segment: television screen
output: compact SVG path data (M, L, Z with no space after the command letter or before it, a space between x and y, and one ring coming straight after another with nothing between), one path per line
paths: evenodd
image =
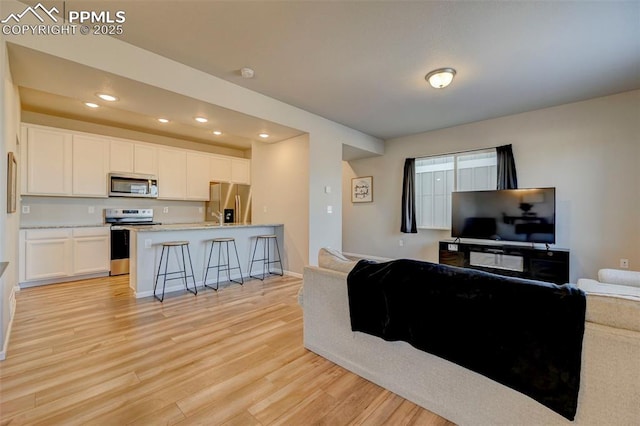
M506 241L541 243L555 243L555 188L533 188L526 189L452 192L452 236L458 238L470 238Z

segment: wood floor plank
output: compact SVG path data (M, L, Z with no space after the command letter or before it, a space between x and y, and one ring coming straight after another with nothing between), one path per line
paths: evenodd
M150 425L163 424L243 425L360 424L370 425L389 424L451 425L448 421L403 399L303 348L302 311L296 300L302 280L292 277L274 277L223 286L219 291L203 290L197 296L184 292L172 294L161 303L152 298L135 299L125 276L78 281L21 290L16 296L17 306L6 360L0 363L0 425L34 424L55 425L94 424Z

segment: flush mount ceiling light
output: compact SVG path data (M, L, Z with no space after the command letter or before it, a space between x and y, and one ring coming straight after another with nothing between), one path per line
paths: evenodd
M429 72L425 77L425 78L433 88L445 88L451 83L453 79L456 74L456 70L452 68L442 68Z
M261 133L260 132L259 137L264 138L265 138L265 139L269 137L269 134L265 133Z
M212 132L214 135L218 136L222 135L222 132L217 130L216 130Z
M96 95L103 100L110 102L113 102L118 100L119 99L115 96L104 93L97 93Z
M203 117L197 117L193 118L198 122L203 123L209 122L207 121L209 120Z
M99 106L100 105L90 102L86 102L84 103L87 107L94 108L98 108Z
M169 121L169 120L165 118L158 118L157 120L161 123L165 124L170 122Z

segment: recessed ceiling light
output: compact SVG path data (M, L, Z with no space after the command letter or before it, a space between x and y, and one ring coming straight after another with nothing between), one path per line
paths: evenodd
M205 123L209 120L203 117L195 117L195 120L201 123Z
M217 130L213 131L212 133L217 136L222 135L222 132Z
M84 103L87 107L94 108L98 108L99 106L100 105L90 102L86 102Z
M265 133L261 133L258 135L262 138L268 138L269 136L269 134Z
M158 118L157 120L161 123L168 123L169 121L168 119L164 118Z
M118 100L118 98L112 95L107 94L103 93L97 93L97 96L102 99L106 101L113 102Z

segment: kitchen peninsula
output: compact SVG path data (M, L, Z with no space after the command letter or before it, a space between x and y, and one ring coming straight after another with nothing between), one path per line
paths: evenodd
M214 238L229 237L235 238L243 276L247 278L249 274L248 267L256 236L267 234L276 234L280 250L284 262L286 249L283 245L284 237L282 224L230 224L220 225L209 222L198 223L157 225L125 227L130 230L130 266L129 285L134 290L136 298L148 297L153 295L153 288L161 253L161 246L163 242L174 241L188 241L196 285L201 289L203 285L204 271L208 257L210 244L206 242ZM184 291L184 282L180 280L174 280L167 283L166 292L179 291ZM178 269L177 258L173 252L169 259L169 271ZM235 276L239 275L236 270Z

